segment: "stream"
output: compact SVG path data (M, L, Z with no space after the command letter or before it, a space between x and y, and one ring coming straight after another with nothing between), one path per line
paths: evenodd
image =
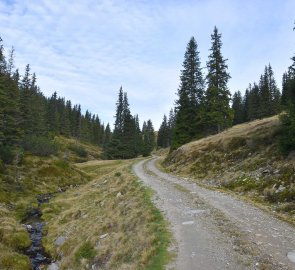
M45 269L46 265L49 265L52 261L48 253L46 253L42 244L43 229L46 223L42 219L42 214L41 207L43 203L48 203L49 201L55 194L52 193L50 194L37 195L38 207L33 209L28 213L27 218L23 222L30 236L32 243L29 248L25 250L25 255L29 256L32 266L33 270L41 270Z

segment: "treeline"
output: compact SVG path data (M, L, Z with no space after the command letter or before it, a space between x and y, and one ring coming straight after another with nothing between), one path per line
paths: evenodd
M251 121L274 115L279 113L282 109L281 102L281 94L275 80L273 70L270 64L265 67L264 73L260 77L260 79L258 84L254 82L252 86L251 83L248 88L247 88L243 97L242 96L240 90L234 93L232 102L232 106L234 113L233 124L239 124L244 122Z
M116 110L114 130L109 142L104 145L104 149L105 157L109 159L122 159L133 158L139 156L139 155L148 156L155 147L155 134L152 122L149 120L146 122L144 121L142 129L140 129L139 120L138 115L132 116L129 106L127 94L121 87L119 91L118 98L116 105Z
M46 145L46 138L52 138L56 135L62 135L76 138L83 141L99 145L104 145L106 138L106 133L110 132L109 125L105 128L97 115L94 115L87 111L83 115L80 105L72 105L70 101L60 97L55 93L49 98L45 97L36 83L37 79L35 73L32 74L29 65L26 66L25 73L21 76L18 69L14 68L14 49L12 48L10 52L7 61L4 52L4 48L0 37L0 159L6 163L12 160L14 150L18 147L33 147L34 144L42 142Z
M157 147L170 147L171 151L192 140L204 137L208 135L217 133L233 125L274 115L284 111L281 117L284 128L281 143L282 149L287 152L295 148L295 55L292 59L293 63L289 68L287 72L283 74L282 95L275 80L273 70L270 64L264 68L264 72L260 77L259 83L250 84L243 97L240 91L235 92L232 98L227 85L230 75L228 72L227 60L222 55L221 49L222 45L221 39L221 35L215 26L211 39L212 44L210 50L210 54L206 63L207 73L203 74L196 40L192 37L187 45L180 77L180 85L177 93L178 97L175 103L175 107L171 112L168 120L165 114L158 134Z

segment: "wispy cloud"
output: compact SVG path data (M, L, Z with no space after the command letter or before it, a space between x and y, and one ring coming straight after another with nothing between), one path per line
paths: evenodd
M151 118L157 128L164 113L168 112L174 101L179 81L179 74L186 45L190 37L194 35L198 42L202 61L205 66L210 46L210 35L215 24L219 27L223 35L223 53L229 60L228 64L232 78L229 85L232 91L245 89L250 81L256 80L266 64L271 63L278 79L290 63L289 59L294 52L294 36L291 30L294 19L295 2L291 0L256 1L214 0L182 1L170 0L164 1L96 0L70 1L34 0L0 1L0 34L4 40L6 47L13 45L16 50L16 64L23 70L26 64L30 63L33 71L37 73L38 82L43 92L48 96L54 91L98 114L104 122L113 122L113 118L118 89L121 85L128 93L133 114L138 113L141 121Z

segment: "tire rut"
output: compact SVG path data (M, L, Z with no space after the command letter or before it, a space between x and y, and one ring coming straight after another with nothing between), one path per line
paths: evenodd
M175 238L175 243L170 247L176 254L176 260L168 265L166 269L284 269L295 269L295 264L288 259L287 254L295 249L295 232L294 228L285 223L280 221L249 204L238 200L220 192L209 190L180 178L162 172L155 167L156 158L142 161L134 165L133 169L135 173L145 184L153 189L156 193L154 201L158 208L165 214L166 218L171 225L171 229Z

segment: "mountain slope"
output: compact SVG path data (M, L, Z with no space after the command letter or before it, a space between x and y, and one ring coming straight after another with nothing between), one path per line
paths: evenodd
M288 219L294 222L295 206L295 162L292 152L287 158L282 156L280 152L278 143L281 130L281 126L278 116L267 118L235 126L219 134L188 143L179 148L168 156L163 163L166 170L184 176L189 177L191 181L195 181L209 186L231 190L241 195L245 195L253 200L270 206L277 211L283 213L288 214Z

